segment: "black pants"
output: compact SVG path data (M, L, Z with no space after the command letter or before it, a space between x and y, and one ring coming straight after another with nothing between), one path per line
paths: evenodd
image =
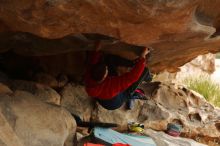
M137 88L142 82L144 80L147 78L149 78L150 73L148 69L146 68L145 68L142 74L138 80L139 81L134 82L129 88L122 92L117 95L111 99L109 100L105 100L97 99L97 100L101 106L102 105L105 109L111 110L114 110L119 108L123 105L122 104L129 100L131 100L134 92Z

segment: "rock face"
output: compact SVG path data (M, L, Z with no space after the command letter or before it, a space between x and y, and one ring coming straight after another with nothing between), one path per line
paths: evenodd
M13 80L9 82L8 85L11 89L15 91L18 90L26 91L34 95L35 97L36 98L44 102L50 103L58 105L60 105L61 98L59 94L53 89L48 86L41 84L29 81L17 80Z
M184 87L173 84L167 84L161 83L160 85L156 84L152 84L150 87L148 84L145 84L141 87L146 90L146 93L152 94L151 100L144 101L140 101L136 100L134 108L131 110L126 110L124 106L119 109L113 111L109 111L103 108L99 104L95 104L95 109L93 104L88 104L84 102L85 94L81 92L81 96L72 94L65 95L64 93L62 99L68 98L72 101L76 100L76 103L72 103L69 107L73 109L78 109L77 113L82 117L85 115L85 109L88 109L87 115L92 112L91 119L95 121L106 122L113 122L118 124L123 127L127 125L127 123L132 121L139 122L144 124L146 128L150 128L156 130L166 130L168 123L177 123L183 126L182 136L189 137L194 139L205 143L210 144L219 139L220 134L219 123L220 114L220 109L214 107L210 104L200 95L194 92L189 90ZM68 86L65 90L66 93L72 91L72 88ZM84 104L77 104L79 101L79 96Z
M201 54L219 51L220 42L218 37L219 33L220 12L218 8L220 2L217 0L205 1L207 0L171 0L167 1L151 0L137 1L139 0L127 1L112 0L110 1L98 1L78 0L74 1L60 0L37 0L24 0L20 1L13 0L9 1L0 1L0 51L3 52L10 50L20 54L41 56L46 55L51 55L79 50L90 50L91 46L85 40L79 39L78 35L82 33L93 34L101 34L107 36L113 37L121 41L117 43L104 46L102 49L113 53L128 57L129 59L129 54L123 53L123 49L131 52L141 50L128 44L143 46L150 46L154 48L151 60L149 64L154 72L158 72L166 70L173 72L177 70L181 66ZM134 57L136 54L129 53Z
M180 79L180 80L187 76L187 75L189 76L193 76L203 74L211 75L215 70L215 56L216 55L208 53L210 54L202 55L198 56L197 58L186 64L180 68L181 70L181 71L177 73L176 78L176 79Z
M43 146L47 145L60 146L73 146L73 139L76 129L76 125L75 121L69 112L63 108L42 102L38 97L31 93L23 90L17 90L13 91L5 85L3 87L1 84L0 97L0 146Z
M185 64L184 66L180 67L180 71L179 71L175 73L170 73L166 71L165 71L161 73L156 76L155 80L158 80L164 82L182 82L185 78L193 76L205 75L207 76L212 74L215 70L215 55L210 53L209 54L201 55L200 55L191 61Z
M65 107L69 111L72 113L76 114L76 115L80 116L81 119L85 121L90 121L91 116L94 106L94 104L91 98L89 98L86 92L84 87L82 86L71 84L67 84L61 92L62 99L61 102L61 106Z

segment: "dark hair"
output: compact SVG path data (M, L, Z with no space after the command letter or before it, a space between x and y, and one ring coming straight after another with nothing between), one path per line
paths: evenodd
M103 78L106 72L106 64L105 64L101 62L101 63L96 64L92 66L91 71L91 76L93 80L97 81L101 81Z

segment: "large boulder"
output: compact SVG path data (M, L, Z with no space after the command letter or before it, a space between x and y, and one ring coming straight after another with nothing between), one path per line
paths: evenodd
M85 87L83 86L78 85L69 83L70 84L67 84L61 92L61 96L62 98L61 102L61 106L64 107L73 114L77 115L78 116L83 120L85 121L89 121L94 108L95 108L94 105L95 105L94 102L90 96L89 98L85 90Z
M60 0L22 0L21 2L16 0L0 1L0 52L4 52L11 50L17 53L25 55L37 55L39 56L52 55L82 50L91 50L92 48L85 40L79 39L78 35L82 33L87 34L100 34L118 39L118 43L107 45L102 48L108 52L113 52L117 54L126 56L128 58L130 57L128 52L134 56L131 52L140 50L137 46L150 46L154 48L151 60L149 64L154 72L159 72L166 70L172 72L177 71L179 67L201 54L205 54L209 52L215 52L219 51L220 42L218 37L220 33L219 30L220 11L218 8L220 1L216 0L212 0L208 1L204 0L169 0L164 1L158 0L148 0L140 1L136 0L128 1L113 0L109 1L98 1L78 0L74 1ZM101 39L95 36L96 40ZM70 69L70 66L65 67Z
M52 88L46 85L38 83L32 81L18 80L12 80L7 83L8 85L13 91L20 90L28 92L34 95L37 99L45 102L54 104L59 105L60 105L61 100L61 96Z
M70 113L64 109L56 106L45 103L37 99L31 94L27 92L16 90L12 96L6 95L0 95L0 130L0 144L3 146L44 146L48 145L59 146L73 146L73 139L75 132L76 128L76 124Z

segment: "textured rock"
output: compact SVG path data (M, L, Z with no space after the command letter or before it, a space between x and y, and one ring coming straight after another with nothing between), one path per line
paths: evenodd
M122 126L126 125L128 122L133 121L143 123L145 127L157 130L166 130L168 123L177 123L183 126L183 136L190 137L194 135L193 139L208 137L216 138L217 140L220 135L219 127L218 126L220 114L219 116L220 109L214 107L210 104L199 94L189 90L184 87L170 84L161 84L158 90L152 90L153 95L150 100L145 102L141 101L136 101L135 108L129 111L125 111L122 106L122 108L114 111L110 111L106 110L99 106L94 110L92 119L96 121L107 122L115 122ZM143 88L147 89L146 83Z
M13 96L1 95L0 102L0 112L1 110L0 117L0 143L3 143L3 146L43 146L47 145L62 146L65 144L65 146L72 146L72 141L76 128L76 124L70 113L62 108L47 104L42 102L38 100L31 94L27 92L23 91L16 91Z
M211 53L205 55L201 55L196 58L196 59L191 62L192 64L193 65L199 68L201 69L199 70L206 72L210 74L214 72L215 70L215 56L217 55L213 54L209 54Z
M181 67L181 71L177 73L177 74L176 78L181 80L182 79L188 75L189 76L193 76L197 75L198 76L200 74L205 74L209 75L213 73L215 70L215 56L216 55L208 53L210 54L202 55L198 56L197 58L188 63Z
M185 64L184 66L180 67L180 71L179 71L175 73L170 73L166 71L165 71L161 73L156 76L155 80L158 80L164 82L180 82L187 77L202 75L206 75L207 76L212 74L215 70L215 55L210 53L209 54L201 55L200 55L191 61Z
M0 144L3 146L13 146L15 145L20 146L24 146L23 144L16 134L15 134L13 130L4 116L4 114L3 116L1 112L0 114L0 119L1 123L0 128L1 129L0 136Z
M44 73L39 73L35 75L34 80L39 83L46 85L52 88L56 88L59 87L58 82L59 81L55 80L57 79L48 74Z
M124 106L119 109L113 111L109 111L100 106L97 102L95 106L91 99L87 95L83 87L81 86L68 84L61 93L62 93L62 100L61 105L67 108L71 113L75 113L85 120L89 120L103 122L111 122L119 124L122 127L126 127L128 122L133 122L131 121L139 122L144 124L146 128L150 128L156 130L162 131L166 130L168 123L177 123L183 126L182 134L181 136L185 137L189 137L201 142L208 144L216 142L219 138L220 134L219 123L220 114L220 109L215 107L210 104L199 94L187 89L183 86L178 85L174 84L168 84L162 83L160 84L155 82L150 84L143 84L141 88L143 88L148 96L152 96L150 100L144 101L136 100L134 108L131 110L126 110Z
M120 108L116 110L112 111L107 110L105 109L100 105L98 103L96 104L97 106L93 112L92 113L92 119L96 121L97 121L107 122L116 123L122 126L127 125L128 122L136 121L138 117L141 110L141 108L139 108L143 106L143 103L139 101L135 101L135 106L133 110L126 110L125 105L124 105Z
M59 71L61 70L57 71L56 71L52 69L49 71L47 72L53 72L55 76L56 74L57 76L57 78L56 78L53 76L47 73L42 73L44 72L38 73L35 74L33 78L34 78L33 80L38 83L48 86L54 89L58 89L64 87L68 82L68 78L67 76L63 74L58 74L60 73ZM74 70L73 66L72 69ZM54 73L55 72L57 73Z
M87 121L91 120L105 122L115 122L123 127L127 125L128 122L134 121L144 123L147 128L151 128L155 130L166 130L167 124L172 122L180 124L183 126L182 136L189 137L201 142L216 145L214 143L218 142L220 134L219 123L220 114L220 109L214 107L210 104L206 102L204 98L199 94L189 90L184 87L173 84L164 84L152 83L150 84L143 84L142 87L148 96L152 96L150 100L144 101L135 100L135 107L131 110L125 110L124 106L117 110L111 111L106 110L99 105L94 103L86 93L84 87L79 85L71 84L66 85L61 92L62 98L61 105L67 109L72 113L79 115L82 119ZM45 97L52 97L49 93L54 89L32 82L15 80L8 83L10 88L3 84L1 85L8 90L3 90L5 94L0 94L0 100L2 115L0 115L0 122L4 123L8 122L10 124L2 124L5 126L1 128L0 137L0 144L8 146L17 143L21 145L24 144L23 139L29 137L25 134L33 133L35 129L32 127L22 127L22 132L18 132L25 135L20 139L19 135L14 133L13 127L19 123L25 123L25 126L33 126L27 123L38 124L40 118L43 122L45 118L35 115L30 116L31 112L36 114L49 113L40 111L46 108L47 111L56 107L49 105L49 107L44 107L48 104L42 103L39 99L45 101ZM31 130L26 133L22 133L26 128ZM5 139L9 134L12 140ZM22 112L21 117L23 118L18 118L19 112ZM12 115L11 110L15 112L16 117ZM41 129L48 130L48 127L45 126ZM53 112L57 118L57 110ZM60 138L58 140L54 142L60 142ZM42 136L37 138L41 140ZM27 122L30 118L34 118ZM30 141L28 141L28 145L30 145ZM26 116L26 109L28 113ZM49 119L51 116L47 116ZM47 134L51 136L51 133ZM41 130L38 134L42 132Z
M78 86L73 84L69 84L64 87L64 88L61 92L62 99L61 102L61 106L65 107L67 110L74 114L79 116L82 119L86 121L90 121L92 110L93 112L94 104L92 100L87 94L84 87L82 86Z
M0 94L12 94L13 93L11 89L9 89L9 87L2 83L0 83Z
M34 95L35 97L36 98L42 101L58 105L60 105L61 98L59 94L53 89L48 86L33 82L29 81L19 80L13 80L8 83L10 88L14 91L19 90L27 91L28 92Z
M98 1L78 0L74 1L60 0L40 0L36 1L32 0L22 0L20 3L15 0L9 1L0 1L0 51L3 52L12 48L17 53L29 55L51 55L79 50L90 50L91 46L84 41L78 39L77 35L80 33L95 33L113 37L122 41L112 45L106 45L101 49L130 58L129 53L124 53L123 49L129 51L136 51L140 50L124 43L124 42L135 45L150 46L154 48L150 64L153 71L158 72L165 70L173 72L177 70L181 66L201 54L219 51L220 42L218 37L219 33L220 12L218 9L220 2L217 0L205 1L207 0L174 0L164 1L154 0L156 1L148 0L140 1L136 0L132 1L121 1L117 0L105 1ZM130 55L134 57L134 54L130 53Z
M184 131L187 132L191 131L190 132L199 134L204 135L208 135L214 137L219 137L220 135L218 127L214 126L219 119L219 109L214 107L210 104L200 95L189 90L188 90L184 87L172 85L163 85L157 92L153 99L157 103L161 110L165 111L169 113L169 116L165 117L168 123L169 122L176 122L184 126Z

